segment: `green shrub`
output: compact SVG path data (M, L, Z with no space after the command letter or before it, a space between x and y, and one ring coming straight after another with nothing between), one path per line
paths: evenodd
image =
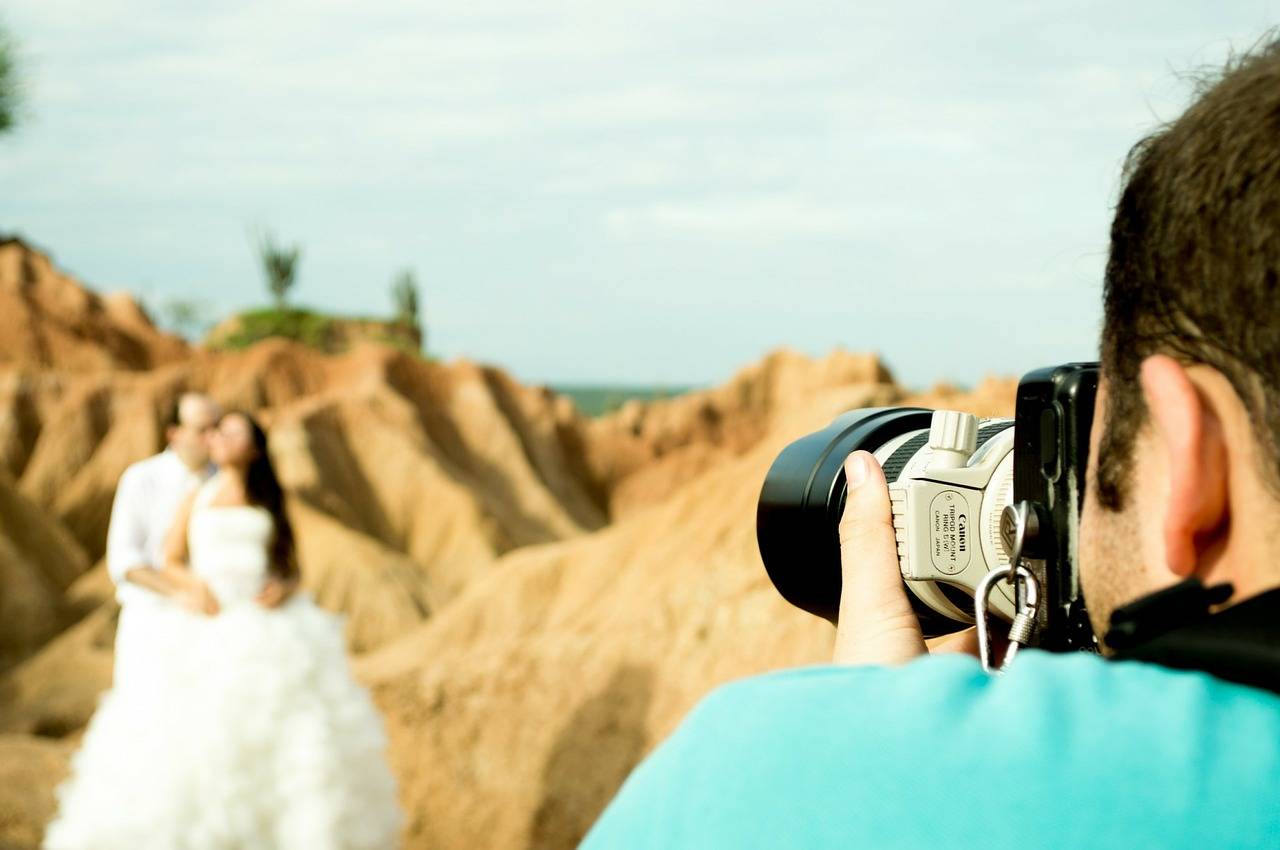
M427 360L432 359L422 351L416 329L392 320L364 317L329 316L307 308L264 308L237 314L233 332L219 333L205 342L214 349L242 349L264 339L276 337L295 341L328 353L340 353L354 340L364 340L385 344Z
M323 350L330 350L334 343L334 323L331 318L307 309L297 308L267 308L239 314L239 328L218 342L220 347L231 349L245 348L263 339L277 337L293 340Z

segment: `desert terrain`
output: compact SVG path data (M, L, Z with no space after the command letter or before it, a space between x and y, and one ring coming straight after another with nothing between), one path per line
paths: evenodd
M755 547L755 502L765 471L782 446L851 407L908 403L955 406L985 415L1011 414L1016 382L992 377L965 393L942 386L920 393L899 386L876 355L837 351L817 360L790 351L773 351L717 388L650 403L632 402L603 418L585 418L566 397L518 382L500 368L461 360L438 362L372 343L329 355L277 338L234 352L208 350L159 331L128 295L101 295L61 271L48 255L13 239L0 242L0 849L37 848L60 779L98 697L110 684L116 606L102 560L114 488L124 468L162 448L164 412L184 389L206 390L227 407L253 411L269 428L272 455L288 491L306 585L322 605L344 615L353 666L386 717L406 820L405 848L574 848L634 765L670 732L697 701L723 682L781 667L824 662L834 635L829 625L789 607L769 584Z

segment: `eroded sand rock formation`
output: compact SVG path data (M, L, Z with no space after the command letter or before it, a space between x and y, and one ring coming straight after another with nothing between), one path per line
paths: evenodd
M593 474L609 494L611 511L615 518L659 501L703 472L752 448L775 426L777 417L805 404L810 397L828 388L852 385L892 387L892 380L885 366L873 355L836 352L818 361L792 351L780 350L738 372L724 386L650 403L630 402L608 417L590 422L587 427L587 457Z
M50 521L39 507L21 494L7 473L0 468L0 672L28 657L70 623L71 612L65 593L72 583L88 566L87 556L70 535L56 522Z
M56 268L49 257L16 237L0 237L0 361L77 370L111 368L146 369L186 357L189 347L179 338L159 332L133 300L126 295L99 296Z
M754 548L754 506L763 473L781 446L850 407L920 401L994 414L1011 410L1014 383L992 379L970 394L940 386L913 400L875 357L837 352L821 360L779 351L739 373L723 387L661 402L628 405L610 417L586 421L564 397L518 384L500 370L465 362L442 364L374 345L331 357L279 339L236 353L212 353L167 339L124 300L94 297L23 244L0 244L0 296L24 306L29 338L0 348L0 810L0 846L35 847L68 755L109 679L116 607L101 558L115 482L125 466L161 447L165 412L183 389L207 390L227 406L252 410L268 425L274 457L290 495L307 585L323 605L346 614L355 664L387 716L408 821L406 848L568 848L574 846L631 769L703 695L724 681L780 667L822 661L830 650L831 628L787 606L771 588Z
M778 668L823 662L829 657L833 632L828 625L787 605L771 586L757 555L754 520L759 484L778 451L789 441L824 424L849 407L928 402L931 398L906 396L885 380L817 386L802 401L775 412L770 430L735 457L727 455L675 492L593 535L512 553L454 604L411 634L359 662L390 720L397 768L410 811L409 846L422 849L466 846L468 836L484 834L488 846L508 848L574 847L638 760L667 735L699 699L720 683ZM935 399L994 416L1011 408L1015 383L991 380L970 396L942 390Z

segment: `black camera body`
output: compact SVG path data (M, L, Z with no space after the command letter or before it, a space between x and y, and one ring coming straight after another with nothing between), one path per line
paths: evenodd
M1014 419L979 420L968 413L910 408L855 409L836 418L829 427L791 443L775 460L762 486L757 515L757 541L766 570L782 596L797 606L835 623L839 608L841 573L838 527L846 496L843 462L852 451L865 450L878 457L889 483L902 575L926 636L955 632L975 622L974 594L980 578L998 567L1008 567L1009 541L1001 535L1004 508L1025 501L1035 516L1029 537L1023 539L1022 564L1034 574L1042 594L1036 613L1035 645L1057 651L1095 647L1081 592L1076 551L1098 377L1097 363L1073 363L1029 372L1018 385ZM1012 586L991 595L991 611L1011 621L1017 602Z

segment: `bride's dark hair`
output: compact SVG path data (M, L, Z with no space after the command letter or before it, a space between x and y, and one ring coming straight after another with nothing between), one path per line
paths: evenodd
M286 580L294 578L299 574L293 530L284 508L284 493L270 460L267 436L264 430L251 415L243 411L233 411L225 415L238 415L248 423L251 433L255 454L245 472L245 486L247 502L267 510L273 519L274 531L270 554L271 568L275 575Z

